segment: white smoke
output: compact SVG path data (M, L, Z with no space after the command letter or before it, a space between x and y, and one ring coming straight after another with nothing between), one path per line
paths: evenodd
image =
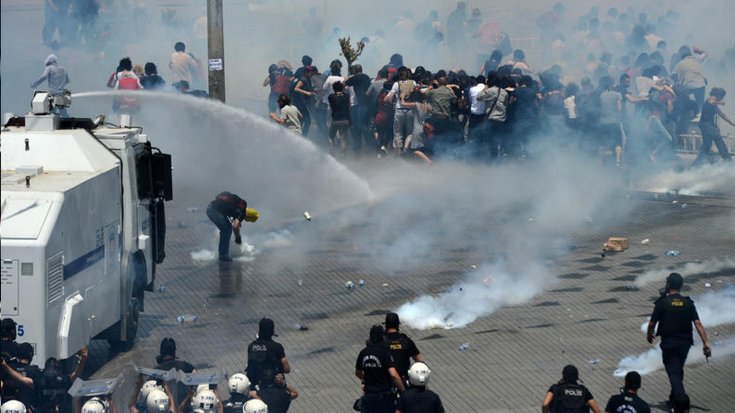
M629 371L636 371L643 376L663 368L662 353L660 347L654 347L638 355L633 355L623 358L618 364L618 366L613 375L617 377L624 377ZM730 337L712 343L712 358L713 362L735 354L735 337ZM691 350L687 359L686 364L688 365L701 363L705 361L705 357L701 349L701 344L695 341L695 345Z
M640 187L647 191L660 193L667 192L677 192L681 195L694 196L699 196L708 193L720 191L731 186L735 179L735 167L728 162L711 165L707 165L694 169L686 169L682 171L675 171L671 170L655 175L641 183Z
M491 265L487 270L479 270L468 275L464 281L454 285L448 290L435 296L428 295L422 296L411 302L404 304L396 310L403 322L417 329L443 328L447 329L463 327L480 317L490 314L501 307L521 304L526 302L553 282L554 278L545 267L530 262L528 267L519 272L510 271L502 264Z
M729 259L718 259L702 262L693 262L687 263L683 266L674 270L670 269L660 269L648 271L638 276L634 282L634 285L639 288L647 285L652 282L660 281L666 279L670 273L674 271L679 273L685 278L688 276L697 274L715 272L730 268L735 268L735 259L727 258Z
M259 233L244 235L242 244L231 248L235 250L231 257L236 261L249 262L254 260L256 255L258 255L265 249L269 249L286 247L291 245L293 241L293 236L290 231L284 229L279 231L272 231L265 233ZM215 250L204 248L199 250L190 252L191 259L195 261L213 261L217 259L217 254ZM217 245L219 238L219 232L214 230L214 236L208 240L208 245Z

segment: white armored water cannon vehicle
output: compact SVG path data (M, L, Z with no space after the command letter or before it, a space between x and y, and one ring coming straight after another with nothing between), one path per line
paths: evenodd
M139 314L144 308L144 291L153 291L156 268L164 259L165 226L164 201L172 199L171 158L153 147L139 127L130 127L130 116L120 116L125 126L106 126L102 114L94 120L83 118L61 118L54 111L54 105L69 106L69 98L60 102L43 91L34 95L31 112L24 117L9 117L0 134L2 172L0 234L2 238L2 265L1 316L13 318L18 325L18 340L34 344L36 358L43 361L49 357L68 358L94 338L107 339L110 343L123 349L132 345L137 331Z

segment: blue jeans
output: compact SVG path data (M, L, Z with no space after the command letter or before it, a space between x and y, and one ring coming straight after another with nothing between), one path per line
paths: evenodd
M232 225L228 218L225 215L218 211L210 204L207 208L206 213L210 220L216 225L220 232L218 251L220 260L224 257L229 257L229 246L232 233Z

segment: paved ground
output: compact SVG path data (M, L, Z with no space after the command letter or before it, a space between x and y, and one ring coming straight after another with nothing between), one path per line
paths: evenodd
M166 262L159 269L157 284L164 290L148 293L137 344L130 352L116 355L94 373L96 378L131 372L128 362L151 366L161 338L169 336L177 340L181 356L201 368L218 366L232 373L246 365L246 344L253 339L259 319L267 315L275 320L279 342L283 343L294 371L287 378L302 394L292 405L293 412L347 412L358 393L358 380L353 376L354 362L372 324L382 321L384 314L419 295L440 294L478 266L497 258L492 251L501 250L503 234L513 230L530 206L526 203L514 204L474 225L466 225L463 245L455 244L436 249L424 258L396 267L384 265L369 249L377 246L355 241L371 231L369 219L382 209L399 203L400 195L369 205L340 210L327 217L316 217L311 223L295 221L268 232L271 241L254 242L260 251L252 261L221 265L212 261L192 261L190 253L202 248L202 235L213 231L200 206L195 213L187 209L194 203L182 194L168 206L169 225ZM673 197L642 192L619 191L608 200L621 210L557 237L564 240L564 253L546 261L557 280L527 303L505 307L462 328L419 331L403 328L414 339L434 370L430 386L441 394L448 411L491 412L536 412L547 387L558 379L564 364L577 364L582 378L602 406L623 382L612 375L620 358L650 349L639 329L651 309L660 281L638 289L632 285L637 274L685 263L734 256L733 220L735 203L731 196L717 198ZM717 349L711 362L686 367L686 385L698 411L728 412L735 401L735 357L717 357ZM688 277L687 293L694 296L735 282L735 268ZM669 389L665 373L660 369L644 377L641 395L660 410ZM611 234L630 237L631 249L601 258L601 243ZM712 341L735 335L735 324L708 328ZM95 345L97 368L107 360L105 345ZM365 279L365 288L345 289L344 281ZM176 323L179 314L196 314L196 322ZM665 256L666 249L681 249L679 257ZM499 234L496 245L486 237L487 232ZM469 351L458 351L459 344L470 342ZM406 218L424 226L420 215ZM274 232L291 241L277 242ZM308 331L299 331L297 324L307 325ZM644 237L652 240L648 246L640 243Z

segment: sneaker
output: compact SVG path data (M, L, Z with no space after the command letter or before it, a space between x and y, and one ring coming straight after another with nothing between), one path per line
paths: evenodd
M219 258L220 263L221 262L231 262L234 260L231 257L227 256L223 256Z

